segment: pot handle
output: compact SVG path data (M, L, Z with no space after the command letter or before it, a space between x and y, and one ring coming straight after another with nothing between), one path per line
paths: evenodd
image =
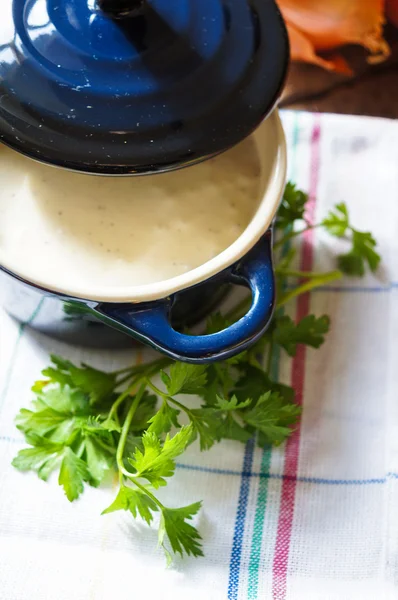
M137 338L172 358L192 363L207 363L228 358L241 352L257 340L265 331L271 319L275 303L275 284L272 260L272 233L271 228L245 257L223 272L224 281L249 286L252 293L252 304L247 313L235 323L220 332L203 335L191 335L175 331L170 322L170 312L175 294L166 299L133 305L129 304L100 304L95 309L101 320Z

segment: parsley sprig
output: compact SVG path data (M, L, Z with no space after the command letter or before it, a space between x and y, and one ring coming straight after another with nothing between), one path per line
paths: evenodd
M42 372L43 377L32 386L34 397L30 409L21 409L15 422L29 445L14 458L13 465L21 471L34 471L45 482L53 472L58 472L58 480L70 502L78 499L86 485L99 486L110 473L117 473L118 489L115 499L103 514L124 510L152 525L156 518L159 543L170 562L173 554L203 556L201 537L193 522L201 506L201 501L182 507L166 507L160 498L158 490L166 485L175 472L177 460L196 439L203 452L224 439L245 442L254 437L259 445L283 443L290 434L300 415L300 408L295 402L292 388L272 379L270 374L273 354L278 349L290 356L295 356L299 344L319 349L329 331L330 321L327 315L308 315L296 323L284 310L285 305L294 298L316 287L322 286L346 274L361 277L367 268L375 272L380 260L374 239L369 232L361 232L352 226L346 204L340 203L317 225L308 224L305 215L307 195L288 183L275 223L276 276L278 299L274 318L266 333L252 348L233 358L211 365L192 365L161 358L114 372L103 372L85 364L78 366L58 356L51 356L51 365ZM321 227L333 236L346 239L351 249L336 258L338 269L325 273L303 272L295 267L296 243L302 233L313 227ZM245 313L249 301L245 299L225 315L213 314L207 324L207 333L218 332Z

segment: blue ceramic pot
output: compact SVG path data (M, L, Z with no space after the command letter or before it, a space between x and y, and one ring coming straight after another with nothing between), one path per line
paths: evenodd
M2 269L0 273L0 300L7 312L28 326L62 341L89 347L112 348L128 347L135 338L173 357L192 362L205 362L231 356L257 339L265 329L272 314L274 303L274 282L271 255L271 228L247 257L205 282L171 295L165 299L135 304L100 302L73 298L40 288ZM238 323L219 334L202 336L183 335L179 330L195 324L210 313L228 293L228 284L250 285L254 298L253 305L248 314Z
M99 347L111 347L126 345L126 335L145 343L174 358L190 362L209 362L229 357L242 351L260 337L270 322L274 306L275 292L272 258L272 231L271 224L284 189L286 169L286 148L282 127L276 110L253 134L262 167L261 175L262 197L255 215L243 234L226 250L200 267L177 277L154 284L111 290L90 290L54 288L51 281L32 279L29 274L29 265L11 265L0 252L0 300L9 313L29 326L65 341ZM225 330L211 335L188 335L177 330L180 325L190 323L202 317L219 301L230 284L244 285L252 291L252 304L246 315Z

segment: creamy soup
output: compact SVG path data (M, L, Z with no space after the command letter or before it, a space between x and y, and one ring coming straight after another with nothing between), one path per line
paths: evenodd
M249 138L233 149L217 157L192 167L166 174L138 177L101 177L70 172L37 163L0 145L0 252L6 259L7 264L19 266L18 270L28 272L33 280L51 281L55 287L63 288L132 286L157 282L185 273L204 263L224 250L238 238L253 217L259 202L260 165L254 141Z

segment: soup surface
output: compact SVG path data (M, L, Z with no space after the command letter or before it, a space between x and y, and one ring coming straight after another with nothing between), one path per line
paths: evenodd
M260 165L254 141L249 138L230 151L195 166L171 173L139 177L101 177L70 172L37 163L5 147L0 145L0 252L7 264L30 274L30 279L51 281L54 287L70 288L96 286L108 287L141 285L165 280L194 269L220 253L235 241L248 225L259 203L260 181Z

